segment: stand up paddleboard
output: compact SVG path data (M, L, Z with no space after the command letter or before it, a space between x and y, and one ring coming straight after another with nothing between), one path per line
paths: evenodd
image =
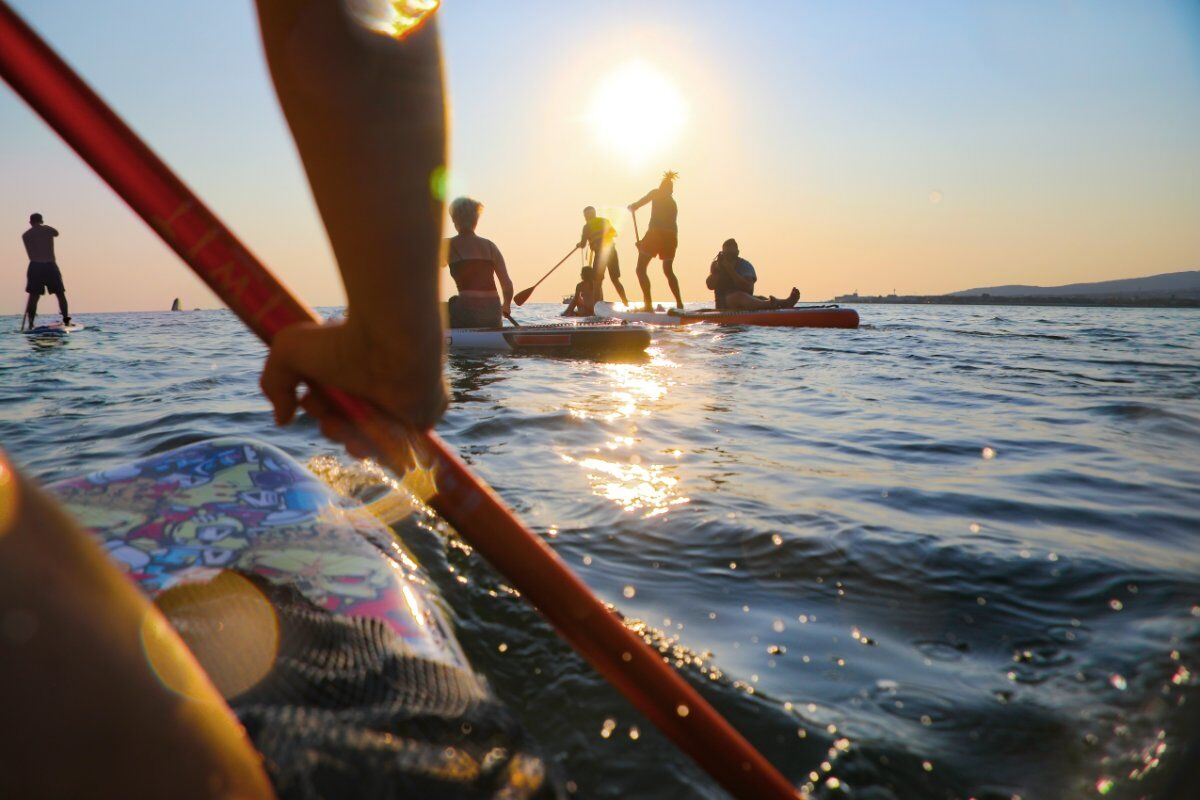
M650 331L643 326L634 324L592 323L582 322L539 325L524 325L517 327L449 329L447 333L447 344L453 350L472 350L571 356L585 356L598 357L642 354L650 343Z
M49 336L60 336L79 331L85 328L84 324L74 323L66 325L60 322L37 326L20 332L26 335Z
M749 311L708 309L689 311L674 310L661 312L648 312L636 310L619 310L610 302L600 301L595 304L595 315L599 317L646 324L671 326L692 324L704 322L723 325L738 325L782 327L857 328L859 324L859 315L855 310L834 305L822 306L801 306L783 309Z

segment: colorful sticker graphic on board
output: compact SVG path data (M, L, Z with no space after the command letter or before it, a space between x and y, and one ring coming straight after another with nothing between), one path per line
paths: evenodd
M304 468L276 448L234 440L212 440L158 455L136 462L51 486L80 522L93 531L108 554L152 598L178 583L211 579L223 569L235 569L296 587L309 601L340 615L383 619L416 653L456 664L466 663L438 603L415 561L390 531L359 505L350 505Z

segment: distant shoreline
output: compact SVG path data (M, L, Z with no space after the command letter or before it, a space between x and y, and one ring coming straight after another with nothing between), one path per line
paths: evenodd
M1200 298L1156 297L1107 297L1073 296L1054 297L1042 296L995 296L983 295L959 296L937 295L932 296L910 295L867 296L859 295L844 295L833 298L833 302L845 304L918 304L963 305L1031 306L1121 307L1138 308L1200 308Z

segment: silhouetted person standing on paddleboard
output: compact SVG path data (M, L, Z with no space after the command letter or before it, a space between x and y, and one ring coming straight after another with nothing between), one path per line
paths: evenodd
M34 327L38 304L41 295L45 293L54 294L57 298L64 325L68 325L70 320L64 286L60 270L56 263L54 251L54 239L59 235L57 230L44 224L41 213L33 213L30 218L30 227L22 236L25 248L30 262L27 271L26 291L29 295L22 323L23 330L27 321L29 330Z
M590 205L582 210L585 221L581 234L579 246L589 245L592 252L592 272L594 276L595 287L594 298L603 301L603 279L607 272L622 302L628 306L626 293L620 281L620 270L618 256L615 246L616 230L608 219L597 216L595 208Z
M678 309L683 307L678 281L673 272L673 263L678 243L677 206L673 196L673 184L678 174L669 170L664 175L659 187L647 193L643 198L628 206L629 210L634 213L647 203L651 203L651 215L646 234L637 244L639 253L636 272L643 294L645 311L652 311L651 285L647 272L648 263L655 257L662 259L663 269Z
M713 260L706 285L714 291L716 308L723 310L768 310L794 307L801 296L798 288L794 287L788 297L783 299L759 297L753 294L757 276L753 266L741 256L736 240L731 238L724 242L721 250Z
M502 316L509 316L513 293L513 285L506 269L504 258L496 245L489 240L478 236L475 231L483 204L471 198L459 197L450 204L449 214L459 235L447 239L445 259L459 294L449 300L449 324L450 328L499 327L502 323ZM495 286L496 278L500 282L503 298L502 303Z

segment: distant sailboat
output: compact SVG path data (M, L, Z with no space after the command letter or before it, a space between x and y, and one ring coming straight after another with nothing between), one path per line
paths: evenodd
M171 311L181 311L181 303L179 298L175 298L173 302L171 307Z

